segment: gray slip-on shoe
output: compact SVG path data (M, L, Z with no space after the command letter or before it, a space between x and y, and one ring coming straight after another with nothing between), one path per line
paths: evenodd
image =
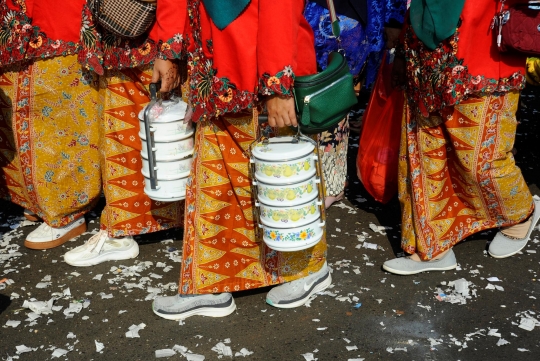
M331 274L326 262L325 262L322 268L318 271L303 278L282 284L271 289L266 296L266 302L270 305L279 308L293 308L301 306L305 304L313 294L323 291L331 284L332 280Z
M155 314L166 319L175 320L184 319L191 316L198 315L212 317L223 317L228 315L235 311L236 307L234 300L231 293L222 293L220 294L176 295L174 296L162 296L155 298L152 307Z
M445 271L455 269L457 266L456 256L451 248L444 257L439 259L427 261L415 261L407 257L396 258L385 262L382 267L385 271L395 274L402 275L411 275L423 272L432 271Z
M488 249L488 253L495 258L507 258L521 251L526 245L530 238L531 234L540 218L540 198L535 197L534 202L535 208L531 217L532 220L529 229L525 238L519 239L515 239L507 237L500 230L495 236Z

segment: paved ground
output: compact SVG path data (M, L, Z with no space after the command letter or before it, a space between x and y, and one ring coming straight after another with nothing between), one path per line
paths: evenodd
M333 268L333 287L312 300L309 306L291 310L281 310L265 305L265 289L236 295L237 311L228 317L219 319L192 317L181 323L160 319L150 311L151 299L157 294L175 294L178 280L181 232L171 231L139 239L142 253L136 260L108 263L89 268L72 268L62 261L62 254L91 236L86 235L57 249L45 251L29 251L22 246L24 238L37 225L25 225L21 217L22 209L0 200L0 277L9 279L0 286L0 358L4 360L48 360L69 350L60 360L153 360L157 349L176 349L170 359L204 360L230 359L219 352L230 346L234 359L259 360L540 360L540 325L539 232L535 231L526 251L509 259L497 260L486 255L486 246L494 232L484 232L455 247L460 268L455 271L406 277L390 275L381 270L381 264L399 252L399 205L396 200L384 206L370 200L354 175L357 138L352 137L350 152L350 185L346 200L330 209L328 226L329 262ZM539 151L540 133L537 95L528 90L523 97L524 111L517 141L517 159L533 192L540 195ZM48 301L56 298L52 314L37 315L24 307L26 300ZM470 297L459 296L451 282L464 278ZM134 339L126 337L130 326L145 324ZM96 230L99 210L88 216L90 231ZM370 224L386 226L386 235L371 231ZM531 331L518 327L522 321L534 327ZM103 351L97 352L96 341L103 344ZM24 353L20 345L30 348ZM363 242L357 236L366 235Z

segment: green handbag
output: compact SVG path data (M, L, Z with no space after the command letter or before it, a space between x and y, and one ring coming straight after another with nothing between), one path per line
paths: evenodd
M301 132L307 134L321 133L336 126L357 102L356 94L354 90L353 78L350 73L346 58L341 52L330 52L328 59L328 64L325 70L317 74L295 77L294 94ZM340 46L339 33L339 23L335 14L332 0L328 0L333 32Z

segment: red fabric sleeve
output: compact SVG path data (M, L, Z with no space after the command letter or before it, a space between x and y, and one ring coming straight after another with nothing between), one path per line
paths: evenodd
M59 39L66 42L72 42L76 43L79 41L82 18L82 9L87 0L71 0L67 1L57 0L41 0L39 1L33 1L26 5L26 14L33 19L32 25L37 27L50 39L54 40Z
M296 76L312 74L316 72L316 60L314 46L314 37L311 27L303 16L304 0L259 0L259 25L257 54L259 79L266 73L273 75L283 70L285 66L290 65Z
M150 35L153 40L166 42L170 39L178 35L184 36L187 16L187 0L157 0L156 22Z
M465 60L463 65L467 66L470 74L481 75L488 78L497 79L509 77L517 71L524 73L526 62L526 55L517 52L513 53L502 53L498 50L495 37L496 33L489 28L494 15L500 10L500 2L492 0L467 0L464 7L461 18L463 22L458 29L459 37L457 57ZM513 0L512 4L522 2L522 0Z
M157 0L156 20L150 31L149 38L156 42L159 46L157 57L164 59L175 59L183 56L185 33L188 26L187 19L187 0Z

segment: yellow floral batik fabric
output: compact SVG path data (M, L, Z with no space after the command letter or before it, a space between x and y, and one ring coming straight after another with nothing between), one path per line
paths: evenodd
M107 203L101 215L101 228L108 230L110 236L118 237L148 233L176 227L182 227L184 215L184 201L162 202L151 200L144 192L144 178L141 172L142 166L140 129L138 114L150 100L147 88L151 81L152 67L108 71L100 79L100 102L103 108L103 114L102 125L100 129L100 143L103 190Z
M240 291L282 283L304 277L322 267L326 258L326 242L324 238L315 246L300 252L278 252L267 247L262 241L262 232L256 233L249 167L249 157L245 154L250 145L257 137L257 122L253 120L253 115L243 115L222 117L201 121L197 125L194 160L186 194L186 211L182 268L180 278L179 292L183 294L196 294Z
M76 56L67 56L4 68L0 76L0 165L2 172L0 183L0 193L15 203L36 213L51 226L60 227L80 217L92 207L100 196L101 186L98 144L99 123L96 114L98 100L97 79L91 72L81 69Z
M511 152L514 144L517 122L515 117L519 99L519 92L513 91L506 94L470 98L453 107L447 107L440 114L424 117L408 108L405 113L399 161L399 197L402 207L402 249L408 253L418 253L422 259L429 260L471 235L483 230L517 224L526 218L533 210L532 196Z

